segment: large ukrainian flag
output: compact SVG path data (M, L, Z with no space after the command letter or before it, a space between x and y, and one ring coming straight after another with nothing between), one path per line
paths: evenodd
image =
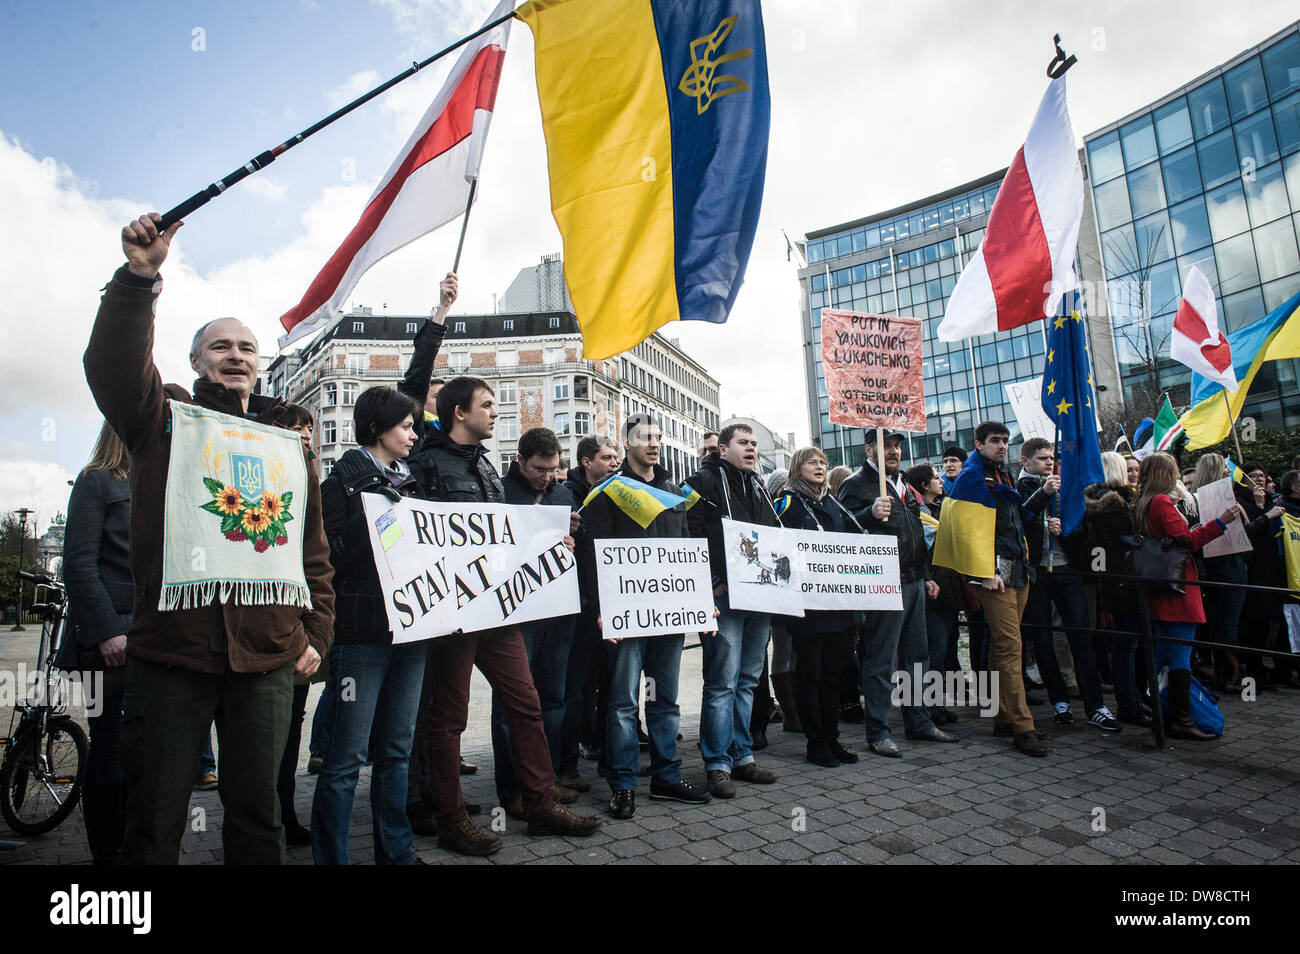
M943 500L934 546L932 562L936 565L953 569L967 577L989 579L996 575L996 567L994 542L996 526L996 503L993 490L984 477L983 464L978 451L972 451L955 480L951 491Z
M681 318L725 323L743 278L758 220L764 181L771 107L759 0L532 0L515 11L534 33L537 83L547 147L553 214L563 238L565 275L584 338L584 357L605 359L635 346L664 324Z
M1228 415L1229 402L1233 421L1239 417L1250 389L1263 364L1269 361L1300 358L1300 293L1283 305L1259 319L1227 335L1239 388L1224 402L1222 386L1197 374L1193 375L1191 390L1191 406L1179 422L1188 439L1187 448L1191 450L1215 445L1228 437L1231 427Z

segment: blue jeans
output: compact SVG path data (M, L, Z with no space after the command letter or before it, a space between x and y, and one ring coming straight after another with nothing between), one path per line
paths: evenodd
M1161 642L1155 644L1155 666L1157 673L1166 666L1171 670L1189 670L1192 645ZM1197 624L1189 622L1176 622L1152 621L1153 635L1170 637L1186 640L1195 640Z
M576 616L571 615L522 624L523 641L530 671L540 702L543 728L550 751L552 766L558 777L562 754L562 735L566 708L565 703L567 668L575 630ZM505 711L494 691L491 709L491 733L494 756L496 789L502 806L521 794L515 768Z
M639 766L639 746L637 727L642 671L651 682L648 686L645 708L647 730L650 738L651 776L669 784L682 780L681 763L677 750L680 710L677 701L680 664L685 635L662 635L650 637L630 638L607 645L610 669L610 693L607 720L606 756L609 767L608 783L612 791L636 789Z
M707 771L719 770L729 772L735 766L754 762L749 725L755 689L764 664L770 631L770 614L730 609L728 600L725 594L714 599L720 614L717 634L701 634L704 677L701 720L701 751Z
M888 722L893 684L892 677L896 664L910 674L918 664L924 672L928 664L929 650L925 616L925 580L902 584L902 611L867 611L864 637L860 653L866 736L869 743L875 744L891 736ZM903 705L902 709L905 731L908 736L926 733L935 727L926 708L922 706Z
M330 727L333 721L333 713L335 706L335 687L332 679L324 684L313 718L309 741L309 754L320 758L329 747L330 737Z
M1117 715L1129 718L1138 715L1140 695L1135 676L1135 655L1138 643L1137 637L1115 635L1112 640L1111 653L1111 670L1116 699ZM1136 632L1140 624L1138 616L1112 615L1114 630L1126 632Z
M200 777L206 774L216 774L216 760L213 751L211 730L209 730L204 751L201 755L198 772L198 776Z
M375 743L370 797L376 864L409 864L414 858L413 835L405 809L411 744L428 644L422 641L402 644L334 644L331 648L331 679L337 691L329 739L312 806L313 853L316 864L348 864L350 822L358 775L367 755L373 723Z

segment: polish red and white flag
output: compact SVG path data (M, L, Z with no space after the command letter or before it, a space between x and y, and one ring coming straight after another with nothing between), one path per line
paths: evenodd
M950 297L936 335L942 340L953 341L1014 328L1053 314L1061 297L1079 286L1073 270L1083 205L1083 177L1067 107L1065 77L1052 80L1039 106L1025 143L1017 152L1001 184L978 250L965 266Z
M1217 301L1207 277L1193 264L1184 281L1183 296L1174 320L1171 336L1171 357L1205 378L1213 381L1230 392L1235 392L1238 388L1229 342L1219 328Z
M500 78L511 23L510 19L466 45L439 93L371 197L357 223L308 288L300 303L279 319L286 333L278 339L281 348L331 323L364 273L384 257L465 213L470 198L471 182L477 178ZM512 0L503 0L484 23L498 19L512 10Z

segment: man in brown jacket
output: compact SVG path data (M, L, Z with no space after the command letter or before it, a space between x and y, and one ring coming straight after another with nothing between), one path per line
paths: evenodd
M284 403L253 393L259 350L251 331L236 319L220 319L204 325L195 336L189 359L198 376L192 394L175 385L164 385L152 358L154 313L162 283L159 272L179 223L160 233L156 213L131 222L121 233L127 261L105 288L84 360L89 387L104 416L128 447L132 460L131 568L135 586L134 617L127 634L126 688L120 754L126 780L126 824L121 864L176 864L198 761L213 720L218 730L225 861L234 864L283 864L284 843L276 789L277 772L288 734L294 675L308 676L317 668L331 641L333 618L332 571L322 524L319 482L311 463L306 462L306 503L302 517L302 563L311 605L257 604L215 597L181 610L159 609L164 570L164 515L172 439L170 401L182 402L267 424L275 424Z

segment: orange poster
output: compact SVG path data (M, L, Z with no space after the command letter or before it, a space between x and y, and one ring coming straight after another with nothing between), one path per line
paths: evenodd
M822 309L822 359L829 406L829 421L834 424L859 427L879 427L922 432L926 430L922 368L922 331L920 319Z

